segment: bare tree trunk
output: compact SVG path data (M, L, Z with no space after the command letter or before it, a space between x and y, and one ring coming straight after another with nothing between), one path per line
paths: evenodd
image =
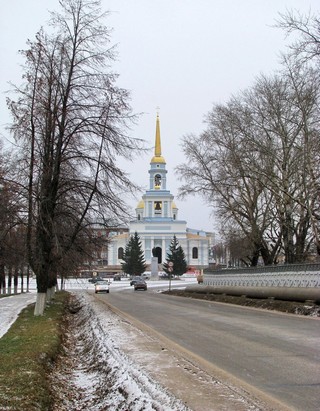
M53 287L48 288L46 295L46 299L48 303L50 303L54 297L55 293L55 286L51 286Z
M65 289L65 280L63 274L61 277L60 285L60 289L63 290Z
M8 291L7 289L8 294L11 294L12 292L12 268L10 265L8 268Z
M35 307L34 314L35 316L39 316L43 315L45 307L46 301L46 293L42 293L38 292L37 295Z
M27 285L26 286L26 292L28 293L30 290L30 267L29 265L27 266L26 281Z
M21 287L20 292L23 293L24 291L24 278L23 265L20 269L20 275Z
M5 294L6 290L6 285L5 272L5 268L4 264L0 264L0 294Z
M14 294L17 294L18 292L18 269L16 266L14 269L14 278L13 276L14 282Z

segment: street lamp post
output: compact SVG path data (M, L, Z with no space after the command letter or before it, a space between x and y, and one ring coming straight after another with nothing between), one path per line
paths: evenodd
M168 264L169 278L169 292L171 292L171 278L173 270L173 262L169 262Z

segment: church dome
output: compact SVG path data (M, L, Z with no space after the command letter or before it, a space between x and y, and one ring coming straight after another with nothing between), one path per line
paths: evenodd
M155 155L151 160L150 164L151 163L159 163L166 164L166 162L164 158L160 155Z
M140 200L136 208L139 209L144 208L144 201L142 200Z

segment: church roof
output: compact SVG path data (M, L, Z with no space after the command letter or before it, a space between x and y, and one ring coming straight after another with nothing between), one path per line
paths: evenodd
M125 239L129 237L129 233L121 233L123 234L116 235L112 238L121 239Z
M187 233L186 236L189 239L200 239L198 240L203 239L201 240L206 239L206 237L196 234L191 233Z
M160 125L159 114L157 114L156 125L155 147L154 155L152 159L151 158L151 163L161 163L166 164L166 162L164 158L162 157L161 152L161 146L160 129Z
M140 200L136 208L144 208L144 201L142 200Z

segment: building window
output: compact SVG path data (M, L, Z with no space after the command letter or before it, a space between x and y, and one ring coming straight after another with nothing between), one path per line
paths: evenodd
M198 249L197 247L193 247L192 250L192 258L194 259L198 259Z
M118 260L123 259L124 253L124 249L121 247L119 247L118 252L118 259L120 259Z

